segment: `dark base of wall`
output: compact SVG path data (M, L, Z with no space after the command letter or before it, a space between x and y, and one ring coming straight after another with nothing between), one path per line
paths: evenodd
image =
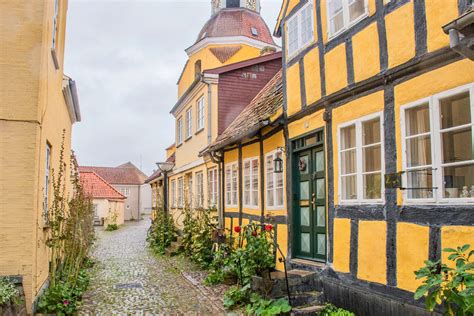
M370 316L417 316L440 315L442 314L427 312L423 307L412 305L411 302L405 302L399 298L392 298L370 291L350 285L344 284L343 281L328 277L323 277L323 291L325 300L339 307L344 308L353 312L357 315Z

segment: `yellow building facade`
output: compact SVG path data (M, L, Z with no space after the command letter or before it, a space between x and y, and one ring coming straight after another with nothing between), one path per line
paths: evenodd
M221 110L219 106L219 74L206 74L207 70L213 69L245 61L260 56L262 49L266 48L277 49L268 28L260 15L260 6L259 1L247 1L239 4L234 1L213 1L212 6L212 15L199 34L195 43L185 50L189 58L178 81L178 100L171 112L176 121L175 140L175 166L169 177L169 206L178 227L182 227L183 213L184 207L188 206L192 208L219 208L219 196L218 192L219 178L218 166L207 156L201 154L216 138L221 131L223 125L231 123L219 121Z
M80 115L75 82L63 74L63 70L66 18L68 1L1 1L0 6L0 37L2 45L0 52L0 137L0 215L0 276L16 276L22 281L28 313L32 312L34 303L40 293L48 284L49 249L45 244L48 237L48 226L44 219L52 200L51 169L58 169L61 146L64 137L64 152L67 165L65 176L69 177L69 157L71 150L71 135L73 122L80 121Z
M426 259L447 261L441 249L474 243L474 232L472 210L474 206L474 176L472 138L474 91L474 62L451 48L446 26L471 8L466 1L408 1L362 0L348 1L312 0L306 1L284 0L275 33L283 39L284 105L288 139L287 186L290 190L287 197L290 231L288 238L290 263L296 259L306 267L314 267L314 262L319 263L319 270L331 272L321 275L326 299L362 315L371 315L375 309L385 315L406 314L423 314L423 303L413 300L413 293L421 283L415 279L414 271L422 267ZM361 300L350 300L355 294Z

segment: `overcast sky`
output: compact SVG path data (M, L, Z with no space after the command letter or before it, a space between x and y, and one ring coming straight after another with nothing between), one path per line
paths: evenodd
M184 49L193 44L200 30L210 16L211 9L210 0L69 0L65 65L65 73L73 78L77 83L82 116L82 121L74 126L73 137L73 146L81 165L115 166L130 161L142 168L145 173L149 174L156 168L155 162L164 160L165 154L164 149L174 142L174 121L169 112L177 99L177 80L187 58ZM262 15L272 31L281 5L281 0L262 0Z

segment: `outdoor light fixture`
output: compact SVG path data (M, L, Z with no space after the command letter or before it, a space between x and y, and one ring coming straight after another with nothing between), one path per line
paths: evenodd
M283 152L286 150L282 147L278 147L277 150L277 154L275 159L274 160L274 173L283 173L283 161L278 154Z
M156 164L160 170L161 172L166 173L170 172L173 168L174 167L174 163L168 162L158 162Z

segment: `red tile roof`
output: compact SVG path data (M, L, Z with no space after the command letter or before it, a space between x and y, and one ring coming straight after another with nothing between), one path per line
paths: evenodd
M147 176L134 165L129 162L124 164L117 167L107 167L85 166L80 166L79 169L80 172L94 172L100 176L104 179L109 183L115 185L140 185L145 183Z
M275 45L272 35L267 25L259 13L243 8L230 8L228 9L223 9L211 17L200 32L198 37L196 43L205 38L212 37L244 36L267 43L271 45ZM257 31L257 35L253 35L252 28L253 28Z
M264 122L277 112L279 108L282 108L283 102L283 94L282 73L281 69L267 84L227 128L214 142L209 148L208 151L214 151L222 148L252 134L252 132L256 132L261 128L265 126Z
M222 63L224 63L237 53L242 47L243 46L226 46L224 47L216 47L210 48L211 53Z
M98 199L112 199L123 200L127 198L123 195L98 175L93 172L82 171L84 172L80 172L80 181L86 195L90 196L91 198Z

